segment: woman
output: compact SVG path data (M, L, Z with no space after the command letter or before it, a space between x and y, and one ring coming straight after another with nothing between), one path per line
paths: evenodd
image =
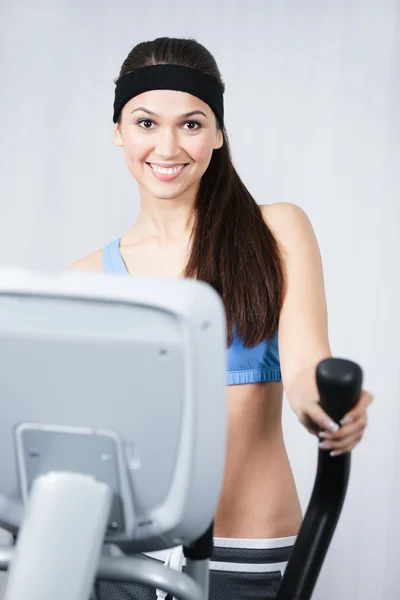
M209 283L222 295L226 310L228 331L227 363L228 443L224 483L215 520L215 549L210 572L210 599L215 600L274 598L303 518L283 438L281 421L283 388L296 415L309 432L321 438L321 446L335 455L352 450L362 437L366 423L366 410L373 397L364 390L357 404L340 425L333 423L320 406L315 380L316 365L331 354L328 338L325 294L319 248L309 220L300 208L287 202L258 206L233 167L223 119L223 83L213 56L195 40L162 38L136 45L123 64L116 85L114 109L114 143L123 148L127 165L139 186L141 209L137 221L121 238L73 264L72 269L118 272L124 274L198 278ZM134 585L103 583L97 589L101 600L155 599L155 591ZM167 552L169 564L177 553ZM162 553L152 553L153 559L160 559Z

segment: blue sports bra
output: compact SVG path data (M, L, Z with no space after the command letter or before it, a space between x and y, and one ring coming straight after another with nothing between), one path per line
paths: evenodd
M281 381L281 374L278 347L278 332L276 332L274 339L270 342L265 340L252 348L248 348L244 347L236 332L233 341L227 350L227 370L226 381L227 385L233 385L273 381ZM119 238L104 247L103 252L103 266L104 272L113 273L128 274L128 271L120 252L120 240Z

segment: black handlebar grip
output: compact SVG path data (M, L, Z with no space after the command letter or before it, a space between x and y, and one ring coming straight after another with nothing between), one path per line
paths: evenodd
M317 473L310 501L275 600L309 600L312 594L341 512L347 489L350 467L350 452L332 458L327 450L319 449ZM345 359L329 358L319 363L316 372L316 377L321 406L332 419L339 423L345 414L354 407L360 395L363 375L360 366Z
M335 421L339 423L346 413L354 407L360 395L363 376L361 368L355 363L349 360L334 358L329 358L320 362L317 367L316 374L316 378L320 399L320 403L325 412Z

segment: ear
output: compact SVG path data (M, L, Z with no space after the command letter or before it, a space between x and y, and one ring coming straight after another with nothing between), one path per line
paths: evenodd
M222 147L223 145L223 135L221 130L219 129L218 128L217 133L216 140L214 145L214 149L218 149Z
M120 128L120 123L117 122L115 125L113 135L113 140L115 144L116 145L120 147L124 146L123 145L123 141Z

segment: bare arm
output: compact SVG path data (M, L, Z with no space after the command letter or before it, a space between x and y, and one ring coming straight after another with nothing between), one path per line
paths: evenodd
M317 240L308 217L300 207L289 203L279 203L261 207L264 218L279 244L283 253L284 295L278 331L280 357L283 383L290 405L300 420L311 433L318 433L319 429L324 430L323 437L331 440L329 449L348 451L360 441L366 424L366 409L372 399L371 394L364 389L354 410L348 415L352 420L338 431L338 427L321 408L315 377L316 367L321 360L332 356L328 336L328 323L325 290L321 257Z
M276 238L283 254L284 288L284 298L280 318L278 336L283 383L291 406L295 410L296 402L305 395L309 395L311 386L314 396L316 390L313 379L316 365L323 359L332 356L328 336L328 322L321 256L316 238L308 217L300 207L287 203L280 203L261 208L266 222Z

